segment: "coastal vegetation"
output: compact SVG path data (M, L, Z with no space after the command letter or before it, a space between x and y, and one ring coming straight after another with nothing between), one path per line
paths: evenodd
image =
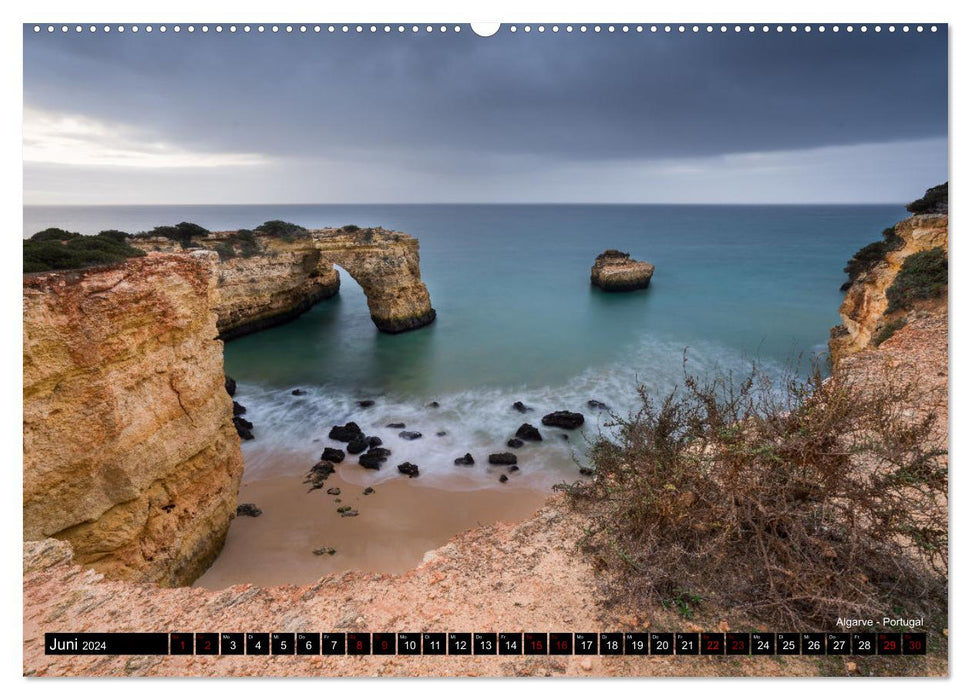
M852 256L843 270L848 276L848 280L842 285L841 290L846 291L859 276L868 272L884 260L887 253L900 249L904 245L904 241L896 233L895 227L889 227L883 230L882 240L871 243L863 247Z
M913 214L946 214L948 211L948 182L943 183L927 190L924 196L910 203L907 207L907 211Z
M23 242L23 272L28 273L81 268L102 265L116 264L126 259L145 255L144 251L127 244L127 234L112 230L104 231L94 236L87 236L55 228L50 228L39 232Z
M818 370L802 381L789 377L779 387L755 369L747 377L703 379L685 373L683 386L658 401L641 388L639 409L626 418L616 417L617 438L600 437L592 447L593 480L564 487L573 506L589 517L582 548L602 572L606 600L641 608L650 605L734 610L754 620L791 629L829 629L837 617L875 617L895 608L932 617L946 605L947 539L947 469L945 457L930 438L936 415L931 411L910 412L900 409L915 393L917 383L888 375L864 384L839 371L826 381Z
M930 250L917 252L905 259L898 273L886 294L888 302L886 314L912 307L918 301L943 297L947 293L948 279L948 263L946 251L942 248L935 248Z

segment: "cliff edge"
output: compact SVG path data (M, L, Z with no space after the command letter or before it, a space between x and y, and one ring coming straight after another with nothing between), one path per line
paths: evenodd
M23 281L24 539L53 537L70 542L76 562L114 577L173 586L192 582L217 556L234 513L243 462L232 418L232 402L224 388L222 342L216 339L215 253L198 251L189 255L150 254L115 266L25 276Z
M845 287L846 295L839 309L842 324L832 329L829 345L831 361L834 365L847 356L870 347L877 347L913 319L939 312L946 313L948 231L947 184L930 189L923 199L913 202L907 209L915 213L884 232L884 239L863 248L849 261L846 270L851 276Z

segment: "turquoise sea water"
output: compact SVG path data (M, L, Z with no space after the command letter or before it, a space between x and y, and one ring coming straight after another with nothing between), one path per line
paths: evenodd
M279 451L318 455L330 425L353 418L368 432L382 436L399 459L417 462L429 480L454 478L452 460L470 450L481 464L489 451L498 451L524 418L508 407L517 399L537 408L526 418L538 426L541 414L556 409L580 410L587 416L586 435L594 434L607 417L585 407L588 399L597 399L622 412L634 407L638 382L654 393L668 392L681 377L684 351L694 372L743 371L756 359L771 372L825 349L829 328L837 323L844 264L851 254L906 214L899 206L359 205L257 205L199 207L25 207L25 236L51 225L90 234L108 228L136 231L187 219L214 230L250 227L276 217L311 227L352 224L401 230L420 239L422 274L439 317L431 327L395 336L380 334L371 323L362 290L344 273L340 296L320 304L294 322L226 344L226 368L240 382L239 400L247 406L258 438L244 446L249 477L274 474ZM649 290L608 295L589 286L589 271L596 255L607 248L618 248L657 265ZM585 442L579 434L565 441L552 429L543 444L521 449L521 484L544 486L576 473L571 456L582 457ZM424 433L422 440L405 443L383 425L399 420ZM463 472L462 484L473 487L497 484L485 467ZM392 476L393 466L362 476L362 483ZM361 410L354 402L369 397L376 406ZM295 386L307 390L307 396L292 397Z

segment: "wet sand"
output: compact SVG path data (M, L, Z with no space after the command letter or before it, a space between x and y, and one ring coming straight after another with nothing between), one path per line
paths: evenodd
M420 479L396 478L376 485L371 495L363 495L365 487L340 478L340 469L326 481L323 488L309 492L301 477L281 476L242 484L238 503L254 503L264 512L258 517L239 516L232 522L222 554L194 585L214 590L245 582L260 585L307 584L329 573L353 570L400 574L418 565L427 551L442 546L453 536L468 529L501 521L517 522L528 518L543 504L549 493L503 485L499 488L459 491L423 486ZM336 509L348 505L360 514L355 517L342 517ZM316 555L312 551L322 547L334 548L337 553ZM340 488L341 496L327 495L327 488Z

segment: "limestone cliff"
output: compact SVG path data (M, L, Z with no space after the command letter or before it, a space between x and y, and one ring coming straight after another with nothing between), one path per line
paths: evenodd
M232 402L224 388L222 343L216 339L215 253L198 251L190 255L152 254L111 267L24 276L23 287L23 359L24 539L54 537L70 542L77 562L115 577L180 586L194 580L218 554L236 506L236 496L243 466L238 437L232 423Z
M237 232L221 232L193 240L194 245L220 252L218 279L219 299L215 308L221 337L230 339L290 320L339 291L340 279L334 264L339 265L360 284L366 295L373 322L382 331L394 334L431 324L435 317L427 290L420 277L418 240L405 234L378 229L345 229L321 229L283 237L249 231L242 241ZM133 240L133 244L145 250L184 252L178 244L166 238L143 238Z
M851 281L839 310L843 325L833 328L829 345L831 359L834 364L843 357L857 352L879 341L881 334L903 325L907 313L900 311L889 311L887 294L908 258L915 254L940 248L946 253L948 246L948 214L916 214L896 224L893 228L896 243L887 249L876 263L861 272ZM946 297L942 300L934 300L918 305L915 310L919 313L930 307L946 306Z

